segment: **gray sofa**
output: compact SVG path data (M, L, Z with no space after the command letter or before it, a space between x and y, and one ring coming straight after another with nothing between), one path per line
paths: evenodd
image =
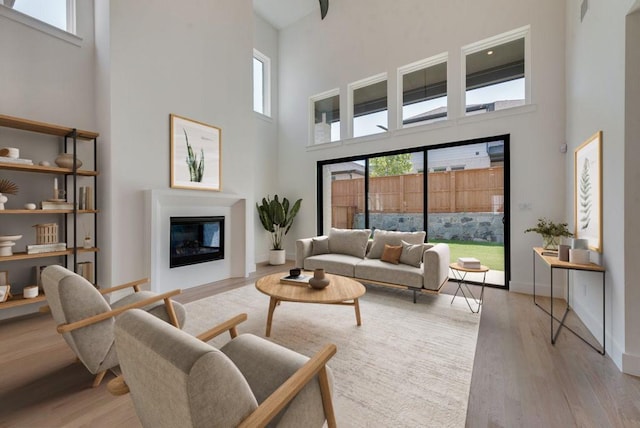
M355 278L363 282L405 288L414 291L414 302L417 291L437 292L448 279L449 274L450 252L448 245L440 243L436 244L424 243L426 232L395 232L379 230L374 230L373 239L369 239L371 231L367 229L338 229L332 228L328 236L300 239L296 241L296 266L309 270L324 268L326 272ZM399 260L384 261L392 249L399 251L398 246L403 246Z

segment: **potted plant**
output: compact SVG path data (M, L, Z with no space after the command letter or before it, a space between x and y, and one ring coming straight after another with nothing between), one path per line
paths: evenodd
M539 218L536 227L525 230L525 233L530 232L535 232L541 235L543 240L543 248L550 250L557 250L560 238L563 237L570 237L574 235L567 229L567 223L555 223L545 218Z
M291 206L288 199L284 197L281 202L276 194L272 200L268 196L262 199L262 204L255 203L262 224L265 230L271 233L272 248L270 252L269 263L272 265L280 265L285 263L285 252L282 248L282 242L283 238L288 232L300 208L302 199L299 199Z

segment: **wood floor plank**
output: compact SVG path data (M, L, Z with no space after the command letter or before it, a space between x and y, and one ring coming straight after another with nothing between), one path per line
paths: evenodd
M562 331L555 346L549 343L549 317L533 304L531 296L487 288L481 317L467 412L467 427L640 427L640 379L620 373L608 356L603 357L568 332ZM55 332L55 324L49 315L35 315L0 321L0 427L140 427L139 422L129 396L114 397L107 392L106 383L114 376L109 373L99 388L91 388L93 376L78 362L60 335ZM254 282L257 277L293 267L290 263L284 267L259 266L258 271L248 278L236 278L183 291L177 300L186 303ZM446 284L441 293L453 294L456 288L454 284ZM571 324L588 334L575 315ZM411 292L407 292L407 300L412 298ZM472 287L475 294L479 287Z

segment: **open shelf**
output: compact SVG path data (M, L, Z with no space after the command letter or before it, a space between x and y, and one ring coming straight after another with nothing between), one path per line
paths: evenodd
M12 296L12 298L4 302L0 302L0 309L8 309L8 308L21 306L38 302L46 301L46 297L43 293L34 298L24 298L22 294L17 294Z
M63 168L51 166L31 165L19 164L2 162L0 159L0 169L7 170L26 172L31 172L55 174L71 175L73 174L73 170L69 168ZM99 172L90 170L83 170L79 169L75 172L80 176L97 176Z
M0 126L51 135L63 137L73 133L74 128L65 127L57 125L20 118L4 115L0 115ZM90 131L76 130L77 138L89 140L97 138L99 133Z
M64 210L46 209L48 210L38 209L31 210L23 209L8 209L0 210L0 215L11 214L72 214L74 210ZM96 214L100 211L96 210L77 210L77 214Z
M69 249L61 251L43 252L45 253L28 254L25 252L17 252L10 256L0 256L0 262L21 260L43 258L51 257L64 256L73 254L74 250L73 248L69 248ZM78 247L77 250L78 253L89 252L98 252L98 248L86 248Z

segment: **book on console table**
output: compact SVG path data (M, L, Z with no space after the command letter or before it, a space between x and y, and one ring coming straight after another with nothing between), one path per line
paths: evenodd
M464 268L469 269L480 269L481 267L481 263L479 259L471 257L459 257L458 260L458 264Z
M280 283L286 284L295 285L307 286L309 283L309 279L311 279L311 276L307 275L300 275L296 277L293 277L289 275L286 275L280 279Z

